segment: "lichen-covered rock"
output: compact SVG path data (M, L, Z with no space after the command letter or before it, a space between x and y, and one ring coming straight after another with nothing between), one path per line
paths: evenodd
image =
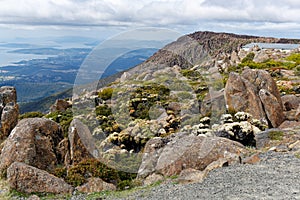
M52 175L47 172L20 162L15 162L7 169L7 175L8 181L10 188L14 189L20 192L29 193L41 193L45 192L46 193L63 194L72 193L74 189L63 180Z
M242 111L250 113L253 117L268 125L270 127L278 127L284 120L283 108L281 98L275 82L269 74L269 73L263 70L259 70L245 69L241 75L234 73L230 73L229 78L226 84L225 89L225 96L227 107L229 111Z
M5 171L14 161L23 162L30 165L34 166L40 169L51 171L58 162L56 156L55 152L55 148L58 144L63 138L63 134L60 125L53 121L48 119L40 118L30 118L21 120L13 130L10 135L5 142L0 159L0 169L3 174Z
M16 91L14 87L12 87L4 86L0 88L0 139L6 138L10 133L12 130L16 125L18 121L19 111L19 107L17 103L17 98Z
M80 192L87 193L91 193L105 191L112 191L116 190L116 186L110 183L108 183L104 181L100 178L95 178L93 177L88 179L88 182L80 186L76 187L76 190Z
M180 174L182 170L190 168L197 170L203 170L211 163L221 158L227 158L229 163L234 156L228 157L227 154L236 154L238 155L245 150L243 146L239 143L229 140L225 138L215 137L210 137L194 136L190 135L186 136L170 138L170 141L166 143L160 138L151 139L147 144L144 151L144 156L140 168L138 172L138 176L142 178L146 177L151 174L156 173L161 174L165 176L169 176L176 175Z

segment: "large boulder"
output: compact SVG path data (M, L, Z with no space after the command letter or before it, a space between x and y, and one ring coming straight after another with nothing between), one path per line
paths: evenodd
M233 111L242 111L250 113L254 118L258 119L270 127L278 127L284 120L283 107L281 99L280 94L277 87L275 82L267 71L261 70L245 69L241 75L233 72L230 75L225 87L225 97L228 110Z
M71 164L77 164L83 160L89 158L98 157L98 151L96 146L95 145L94 140L90 131L89 128L78 119L74 119L71 123L69 128L69 132L68 136L70 145L70 154Z
M243 145L237 142L229 140L225 138L217 137L209 137L188 135L186 136L171 138L170 141L162 138L156 138L149 140L145 147L142 163L137 174L140 178L144 178L154 173L161 174L165 176L179 175L183 169L187 169L204 170L209 164L222 158L226 158L228 162L235 162L239 158L239 154L245 150Z
M40 169L51 171L55 166L58 163L55 152L55 148L58 144L63 138L62 128L55 122L51 120L42 118L30 118L21 120L13 130L10 135L5 142L2 152L0 160L0 169L3 174L5 171L14 161L23 162L30 165L34 166Z
M0 139L6 138L10 133L17 123L18 122L19 110L18 104L16 103L17 99L16 91L14 87L13 87L4 86L0 88Z
M11 188L16 190L20 192L29 193L46 193L63 194L72 193L74 189L63 180L52 175L47 172L20 162L15 162L7 169L7 174L8 182Z

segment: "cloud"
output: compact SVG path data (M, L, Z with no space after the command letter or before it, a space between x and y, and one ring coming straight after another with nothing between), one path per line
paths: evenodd
M246 25L250 28L276 28L285 27L292 23L294 28L299 27L300 21L300 4L298 0L263 0L246 0L242 1L238 0L197 0L117 0L54 0L0 0L0 24L9 24L37 26L45 25L66 26L131 26L135 27L146 26L162 27L183 26L200 26L204 24L215 24L233 26Z

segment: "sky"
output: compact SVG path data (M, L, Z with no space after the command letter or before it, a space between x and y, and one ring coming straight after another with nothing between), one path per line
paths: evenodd
M151 27L170 29L184 34L199 31L204 31L229 32L241 34L293 38L300 38L300 0L0 0L0 42L12 41L24 38L29 38L71 36L83 36L97 38L101 40L105 39L121 32L131 30L136 28Z

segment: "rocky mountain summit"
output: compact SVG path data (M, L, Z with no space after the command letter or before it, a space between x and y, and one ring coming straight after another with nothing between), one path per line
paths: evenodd
M8 183L10 188L25 193L47 193L62 194L91 193L106 190L121 190L142 185L147 185L174 180L180 183L187 183L203 181L209 172L217 168L230 165L254 164L260 162L260 153L271 151L290 153L296 156L300 153L299 149L300 139L299 131L300 101L299 77L300 67L300 47L295 49L276 49L260 47L259 43L295 43L300 44L299 40L280 39L207 32L198 32L180 38L159 51L142 64L125 72L108 85L97 84L86 89L74 90L73 99L58 99L48 114L36 113L26 113L19 116L15 89L10 87L0 88L1 106L1 136L4 140L1 145L0 168L2 176ZM256 43L250 48L244 48L248 43Z

